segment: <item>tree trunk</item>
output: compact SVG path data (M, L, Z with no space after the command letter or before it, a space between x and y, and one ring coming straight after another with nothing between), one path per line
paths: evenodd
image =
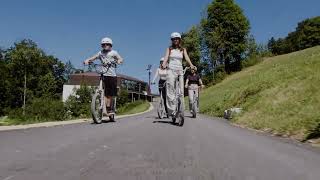
M26 101L26 71L25 69L24 82L24 96L23 100L24 98L23 103L23 114L25 117L25 113Z

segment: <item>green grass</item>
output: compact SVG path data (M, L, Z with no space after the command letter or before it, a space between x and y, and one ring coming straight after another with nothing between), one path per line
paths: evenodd
M118 115L125 115L138 113L143 112L149 109L150 105L147 101L136 101L132 103L129 103L118 109Z
M39 123L49 122L58 121L56 120L44 120L28 119L24 120L18 119L11 119L7 118L6 120L0 122L0 126L5 126L20 125L34 124ZM63 120L58 120L61 121ZM65 121L67 121L66 119Z
M234 123L261 130L270 130L274 133L290 136L301 140L307 138L320 135L320 46L293 53L265 59L264 61L254 66L248 68L238 73L231 75L220 83L203 91L200 98L200 108L201 112L212 116L223 116L224 110L233 107L241 107L244 111L240 115L233 119Z
M129 103L118 109L118 111L117 115L126 115L138 113L143 112L149 109L150 105L148 102L144 101L135 101L137 102ZM0 126L20 125L32 124L46 122L51 122L55 120L49 120L37 119L31 118L33 119L11 119L7 117L0 117ZM72 119L67 119L65 120L70 120L75 118L70 118ZM88 118L90 118L89 116Z

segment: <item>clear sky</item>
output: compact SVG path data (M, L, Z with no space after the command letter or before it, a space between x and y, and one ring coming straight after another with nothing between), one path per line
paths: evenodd
M174 31L183 32L187 31L191 26L199 23L202 15L211 0L89 0L13 0L7 1L3 0L0 5L0 15L1 19L0 30L0 47L5 48L12 46L14 42L27 38L34 40L46 53L54 55L65 62L69 59L76 67L81 68L83 60L100 50L99 42L102 37L109 36L114 40L114 48L125 58L125 63L118 71L147 81L146 65L151 64L157 66L159 61L169 43L170 33ZM236 0L250 21L252 33L258 42L266 42L271 37L283 37L295 29L298 22L306 18L320 15L320 0Z

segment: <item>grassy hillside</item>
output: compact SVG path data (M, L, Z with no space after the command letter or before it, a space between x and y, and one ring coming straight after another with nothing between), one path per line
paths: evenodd
M289 54L266 59L259 64L232 75L220 83L203 91L200 100L200 108L202 113L214 116L223 116L224 110L233 107L240 107L244 109L243 113L233 119L234 123L240 124L248 127L294 137L301 140L307 138L320 135L320 46Z
M150 103L146 101L135 101L135 102L127 104L122 107L118 109L118 114L121 115L126 115L138 113L143 112L148 110L150 106Z

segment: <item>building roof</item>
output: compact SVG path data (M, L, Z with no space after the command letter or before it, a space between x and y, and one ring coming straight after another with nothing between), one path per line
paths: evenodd
M98 73L94 72L86 72L82 73L74 74L70 75L70 80L75 79L79 79L76 77L88 77L90 79L95 79L100 76ZM143 83L147 84L147 82L141 80L133 77L122 74L117 73L117 77L128 80L130 80Z

